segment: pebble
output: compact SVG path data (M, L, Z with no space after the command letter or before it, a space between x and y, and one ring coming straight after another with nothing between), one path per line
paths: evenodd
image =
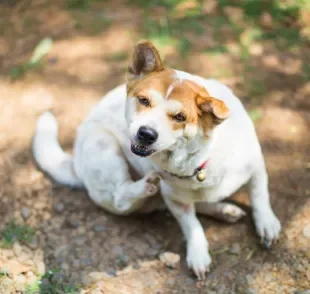
M13 251L15 255L16 257L17 255L17 257L21 255L22 249L19 243L17 242L15 242L13 246Z
M44 274L45 272L45 264L42 262L36 262L37 272L39 274Z
M92 228L94 232L104 232L105 231L105 227L102 225L96 224L98 225L94 225L93 228Z
M84 245L85 244L87 240L86 237L82 236L77 236L73 238L73 241L75 245L80 246Z
M55 206L53 207L55 211L55 212L60 213L62 213L64 211L65 207L63 203L59 202L53 205Z
M80 261L82 265L86 266L90 266L91 264L91 260L88 258L82 258Z
M232 254L239 255L241 251L241 247L238 243L234 243L230 249L229 252Z
M52 278L52 282L55 283L63 283L63 282L65 278L64 274L59 272L58 272L54 273L54 274Z
M30 247L32 249L37 249L39 246L39 241L37 236L34 236L31 241L31 242L27 244L29 248Z
M106 274L110 276L114 276L115 278L116 274L116 270L112 268L108 268L106 271Z
M122 247L120 246L115 246L112 250L111 254L115 256L119 256L123 255L124 252Z
M25 220L29 218L31 213L29 209L27 207L23 207L21 211L21 214L22 216Z
M150 249L148 253L149 255L155 257L159 255L160 251L157 249Z
M309 238L310 240L310 224L306 225L308 226L305 226L302 232L304 237L307 238Z
M249 284L253 283L254 279L254 277L252 275L248 274L249 275L245 275L247 276L245 277L248 284Z
M73 228L78 228L79 224L78 220L77 220L73 218L69 218L71 219L67 219L69 220L67 221L69 226Z
M246 288L245 294L257 294L257 291L256 290L252 288L248 288L247 290Z
M84 287L85 285L86 287L90 285L92 281L91 280L90 278L85 275L82 277L82 281L81 281Z
M90 274L89 272L89 277L92 281L97 282L101 280L105 277L106 277L106 274L102 272L91 272Z
M172 268L176 268L178 265L180 261L180 255L178 254L173 253L169 252L165 252L160 255L159 258L167 267Z

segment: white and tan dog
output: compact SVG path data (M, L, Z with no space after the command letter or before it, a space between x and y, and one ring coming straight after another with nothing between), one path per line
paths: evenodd
M270 205L268 186L268 180L263 157L253 124L239 100L229 88L216 80L209 80L187 73L163 67L158 51L149 41L142 41L135 46L127 74L127 83L108 92L78 129L73 156L64 152L60 146L57 139L58 129L57 122L51 113L43 113L38 121L33 143L33 151L35 159L39 166L58 183L76 187L85 187L94 202L108 211L120 215L125 215L136 212L146 212L167 207L177 220L181 227L187 242L187 264L201 280L212 262L208 250L208 243L203 229L195 213L200 213L232 222L236 221L244 215L243 211L235 205L219 201L228 197L245 184L249 182L249 192L256 229L261 241L268 247L279 237L280 224Z

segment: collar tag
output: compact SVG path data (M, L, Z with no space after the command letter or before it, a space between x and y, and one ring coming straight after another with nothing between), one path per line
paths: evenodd
M199 170L201 171L198 171L196 175L196 179L200 182L203 182L206 178L206 176L204 172L202 171L204 170Z

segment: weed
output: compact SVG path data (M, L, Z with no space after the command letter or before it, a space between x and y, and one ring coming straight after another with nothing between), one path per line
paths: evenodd
M27 225L20 225L16 224L14 220L11 220L6 226L2 233L2 238L1 242L4 247L12 247L12 246L15 241L18 241L22 243L30 243L35 233L35 231Z

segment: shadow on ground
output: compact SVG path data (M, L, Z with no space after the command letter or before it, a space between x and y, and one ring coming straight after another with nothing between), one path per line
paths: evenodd
M0 186L2 222L0 228L4 229L11 217L36 229L35 242L29 248L34 252L43 251L46 274L41 280L41 293L75 293L78 285L88 293L98 293L99 289L104 293L204 293L267 293L294 293L298 290L309 289L309 240L302 231L309 225L310 193L309 155L310 105L310 62L309 35L310 21L307 3L284 1L241 1L148 1L112 1L58 0L52 2L26 0L0 3L0 30L4 32L0 38L0 109ZM273 207L282 222L283 230L279 243L270 251L264 251L259 248L251 219L246 192L241 191L233 198L246 207L249 215L237 225L227 225L201 216L210 244L214 265L205 285L197 284L187 271L184 261L184 246L179 228L169 213L157 213L142 217L116 217L102 211L89 200L85 192L53 186L33 165L30 149L31 139L38 114L47 109L54 111L60 124L60 141L69 151L74 141L76 127L104 93L123 81L128 57L134 42L142 37L151 39L159 48L167 65L207 77L215 77L232 87L242 99L255 122L265 155L270 177L270 187ZM39 41L46 37L53 37L53 46L46 56L40 60L37 68L20 70L29 59ZM181 268L176 270L167 269L158 261L158 255L166 250L182 254ZM17 275L27 286L30 272L39 279L42 274L35 266L26 273L9 274L8 279L17 285ZM21 252L14 251L10 258L19 261L27 246L23 244ZM30 213L26 218L22 212L26 207Z

